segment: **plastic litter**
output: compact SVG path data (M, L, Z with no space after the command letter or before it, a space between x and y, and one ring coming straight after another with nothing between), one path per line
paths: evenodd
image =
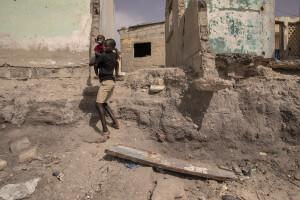
M34 179L24 183L14 184L10 184L3 187L0 191L0 197L4 199L5 200L15 200L27 198L31 196L35 191L35 189L41 179L42 178L37 178L35 179Z
M140 166L136 163L131 161L125 160L123 160L123 163L127 168L132 169L138 168Z

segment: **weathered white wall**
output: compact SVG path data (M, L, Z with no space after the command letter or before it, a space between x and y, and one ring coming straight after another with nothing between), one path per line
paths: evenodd
M116 39L115 38L115 7L114 0L100 0L100 34L104 35L107 39L110 38Z
M65 64L70 63L81 63L88 55L90 40L91 23L92 19L90 8L91 0L29 0L1 0L0 13L0 19L1 23L0 30L0 63L19 64L25 65L27 64L56 64L65 59Z

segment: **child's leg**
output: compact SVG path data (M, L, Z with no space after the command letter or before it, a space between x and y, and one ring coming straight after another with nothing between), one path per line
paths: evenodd
M104 103L96 103L96 107L98 111L100 119L102 124L104 134L105 133L109 132L108 131L107 125L105 117Z
M105 110L109 115L113 121L113 124L118 125L118 122L113 113L111 109L107 103L104 103L103 105Z
M98 76L99 72L98 71L98 66L96 65L94 65L94 70L96 75Z

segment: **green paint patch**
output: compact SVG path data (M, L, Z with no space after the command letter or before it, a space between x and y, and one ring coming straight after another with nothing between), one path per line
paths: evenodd
M217 53L224 53L226 49L226 45L225 40L223 37L217 37L219 38L211 39L210 41L210 45L213 50Z

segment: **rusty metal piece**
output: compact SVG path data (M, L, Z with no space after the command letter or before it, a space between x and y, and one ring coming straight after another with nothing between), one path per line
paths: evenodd
M232 170L225 170L215 165L206 164L198 162L193 162L172 158L168 158L156 153L154 153L140 149L125 146L121 145L116 146L105 150L105 154L106 153L110 155L140 163L154 167L156 167L167 170L181 173L186 174L212 179L222 181L230 180L234 181L238 181L239 179Z

